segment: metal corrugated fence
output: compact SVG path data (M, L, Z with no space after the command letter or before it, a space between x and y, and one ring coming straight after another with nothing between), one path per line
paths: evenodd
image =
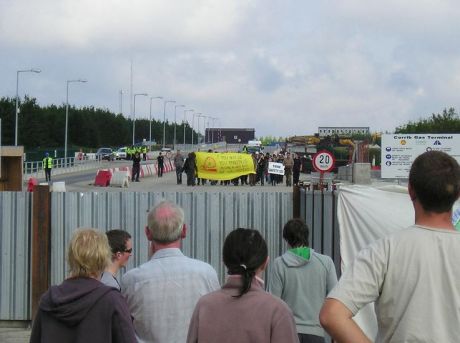
M94 227L105 231L116 228L129 231L133 238L133 256L130 260L127 269L137 266L147 260L148 243L144 233L148 210L163 199L175 202L184 209L188 233L183 243L183 250L186 255L209 262L216 270L222 282L225 275L221 254L224 239L229 232L238 227L254 228L260 230L267 242L270 256L273 259L282 254L286 247L281 234L283 226L292 216L293 207L292 192L180 192L182 193L107 192L75 193L52 193L51 224L51 284L58 284L67 276L65 253L72 233L77 227ZM0 262L0 320L30 320L30 240L32 209L32 198L30 193L20 192L0 192L0 237L1 241ZM311 245L315 250L332 256L337 268L340 264L338 225L336 218L336 197L334 192L305 191L302 188L300 198L301 217L305 219L311 229L310 238Z
M341 275L340 266L341 262L340 251L339 227L337 219L337 195L336 191L309 191L301 188L300 193L300 217L304 219L310 229L310 234L309 238L310 246L316 251L328 255L333 259L336 268L337 276Z
M30 193L18 192L0 192L0 320L30 320L30 280L29 276L30 246L31 206L32 201Z
M149 209L162 200L172 200L184 209L186 226L188 227L187 236L183 243L183 250L186 255L208 262L215 268L222 282L226 273L221 260L222 245L225 237L233 228L244 227L259 229L267 241L270 256L277 257L284 248L280 232L285 222L292 217L292 193L244 192L183 192L179 193L105 192L95 193L52 193L52 201L51 284L61 283L67 274L65 259L67 245L74 230L79 227L93 227L105 231L116 228L128 231L132 235L133 247L133 255L129 262L127 270L147 261L148 244L144 233Z

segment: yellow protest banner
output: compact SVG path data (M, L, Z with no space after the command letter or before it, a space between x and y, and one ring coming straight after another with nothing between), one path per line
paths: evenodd
M218 153L196 152L196 161L198 172L198 177L201 178L211 180L230 180L243 175L251 174L255 174L253 160L250 154L242 153Z

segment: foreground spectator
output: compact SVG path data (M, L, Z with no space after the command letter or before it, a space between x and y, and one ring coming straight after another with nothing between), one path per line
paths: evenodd
M325 343L324 331L319 322L319 313L326 297L337 282L335 267L331 258L325 255L320 254L309 248L308 236L310 231L302 219L290 219L283 228L283 236L290 248L285 254L275 259L270 277L268 288L271 293L279 297L286 302L293 312L300 343Z
M459 342L460 332L460 232L455 231L451 221L453 204L458 199L460 191L460 168L456 160L443 152L431 151L418 156L413 163L410 171L408 190L415 212L415 225L394 233L373 243L359 253L350 267L346 269L338 284L328 296L320 315L321 323L336 342L371 342L352 318L364 305L375 301L378 326L377 342Z
M223 260L228 270L229 277L222 289L204 296L199 301L195 309L190 325L187 339L187 343L196 343L217 342L221 343L232 342L244 343L261 342L267 343L272 342L284 343L299 342L292 313L284 302L264 291L264 283L261 277L268 263L267 245L258 231L249 229L236 229L229 234L225 240L223 248Z
M31 343L60 343L64 342L85 343L136 342L131 318L126 303L119 291L103 284L99 280L110 259L110 250L107 238L105 234L94 229L83 229L75 232L70 242L68 253L68 260L71 276L58 286L52 286L43 296L34 322L30 340Z
M122 292L126 297L134 322L137 338L144 343L181 343L185 342L190 319L194 308L199 298L203 295L219 288L219 284L216 272L209 264L184 256L180 249L182 239L186 238L186 229L183 210L174 204L165 201L160 203L149 212L148 219L148 226L145 230L146 235L151 244L154 253L151 259L137 268L130 270L122 279Z
M115 288L120 291L121 289L120 285L116 277L120 268L125 267L129 259L132 254L132 243L131 236L128 232L121 230L111 230L105 233L108 238L109 244L111 251L111 262L103 273L100 281L107 285Z

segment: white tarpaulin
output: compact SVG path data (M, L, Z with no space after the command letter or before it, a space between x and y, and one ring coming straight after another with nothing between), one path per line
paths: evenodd
M342 271L346 269L352 262L357 252L376 240L391 233L414 224L415 219L413 206L405 187L394 185L383 186L379 188L368 186L353 185L341 187L338 196L337 215L340 231L340 247L342 262ZM372 304L363 308L354 318L357 323L370 338L375 340L377 329L377 322ZM454 205L454 209L460 207L459 201Z

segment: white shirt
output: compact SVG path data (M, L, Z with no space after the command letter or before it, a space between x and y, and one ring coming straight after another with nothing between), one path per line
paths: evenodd
M344 273L336 286L327 297L339 300L354 314L365 305L374 301L378 323L378 331L377 342L437 342L441 343L460 342L460 232L429 228L415 225L377 241L361 251L353 263Z
M108 286L115 288L120 291L120 285L116 277L109 272L106 271L102 273L101 278L101 282Z
M189 323L195 306L199 298L203 295L220 288L216 272L209 264L184 256L180 249L174 248L158 250L149 261L136 268L131 270L124 275L121 282L122 292L125 296L131 313L134 318L134 325L139 342L160 343L182 343L186 341Z

